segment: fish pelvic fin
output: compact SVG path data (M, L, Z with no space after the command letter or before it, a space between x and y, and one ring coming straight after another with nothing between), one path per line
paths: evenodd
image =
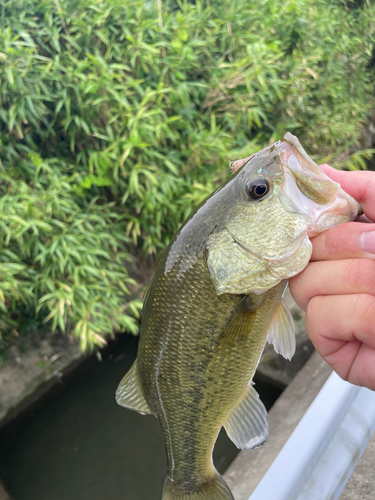
M268 342L273 344L275 351L280 354L285 358L289 360L293 357L296 348L295 329L293 318L284 301L282 300L273 317L267 338Z
M229 488L219 473L215 470L214 476L199 488L195 490L180 489L174 482L167 478L165 482L162 496L162 500L235 500Z
M143 394L137 371L137 359L121 381L116 392L116 402L123 407L137 411L142 414L153 414L149 407Z
M267 440L269 432L268 416L267 411L253 386L250 384L247 389L243 398L234 410L227 421L224 426L228 436L239 449L246 450L252 449L261 445Z

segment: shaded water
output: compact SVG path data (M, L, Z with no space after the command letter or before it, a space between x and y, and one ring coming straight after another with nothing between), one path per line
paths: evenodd
M0 431L0 480L14 500L159 500L165 475L166 458L158 421L152 416L143 416L120 407L115 403L114 394L120 380L135 359L137 339L124 335L102 352L103 362L98 362L94 356L88 360L70 376L64 378L61 385L54 389L29 411L9 424ZM222 474L239 452L222 431L214 450L214 463ZM256 385L264 403L269 407L278 396L279 392Z

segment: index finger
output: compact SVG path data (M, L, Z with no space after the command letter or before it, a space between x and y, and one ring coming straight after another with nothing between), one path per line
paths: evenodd
M375 221L375 172L369 171L349 171L351 172L337 170L327 165L321 165L322 170L333 180L339 183L343 189L360 203L365 214L370 220Z
M359 258L375 259L375 223L348 222L329 229L323 232L311 239L313 246L311 261L332 260L337 260Z

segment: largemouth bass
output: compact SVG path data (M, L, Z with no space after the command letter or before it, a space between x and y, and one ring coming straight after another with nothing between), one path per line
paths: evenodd
M246 160L232 164L234 176L219 188L196 209L179 229L160 260L144 301L137 360L121 382L117 391L117 402L127 408L155 415L160 421L167 454L167 473L162 500L233 500L231 492L213 465L212 452L218 434L222 426L239 449L250 449L262 444L268 437L267 413L251 382L267 338L284 357L291 359L295 349L293 321L282 299L289 278L303 270L309 261L312 249L309 238L333 226L357 218L360 209L358 203L327 177L305 152L296 137L287 132L283 139Z

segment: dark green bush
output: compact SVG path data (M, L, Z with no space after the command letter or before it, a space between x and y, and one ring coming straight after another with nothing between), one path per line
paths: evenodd
M195 1L161 1L161 13L157 1L125 0L3 0L0 7L0 216L1 315L0 332L16 331L40 319L75 333L84 348L103 343L103 336L116 330L137 330L136 319L140 305L135 284L128 275L126 262L136 250L154 254L163 248L180 222L227 174L227 160L247 156L288 130L298 135L306 148L318 158L354 168L362 165L367 152L359 153L362 126L368 119L373 101L373 72L368 66L373 48L375 4L365 1L353 10L348 3L316 0Z

